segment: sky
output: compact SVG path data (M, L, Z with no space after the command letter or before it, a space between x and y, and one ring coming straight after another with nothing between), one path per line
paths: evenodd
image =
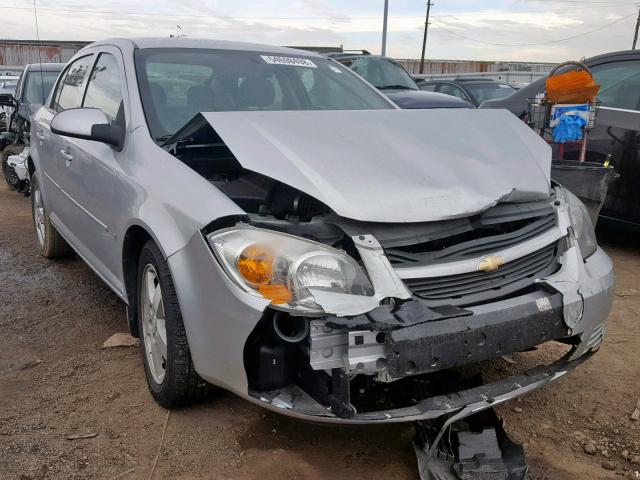
M105 0L100 2L84 0L36 0L40 38L44 40L96 40L109 37L162 36L178 33L193 37L216 38L283 45L318 46L342 46L346 49L364 49L380 54L384 0L183 0L179 2L163 0ZM433 0L426 54L426 58L441 59L560 62L631 47L640 0ZM426 0L389 0L387 55L397 58L420 58ZM1 37L9 39L36 39L33 0L0 0Z

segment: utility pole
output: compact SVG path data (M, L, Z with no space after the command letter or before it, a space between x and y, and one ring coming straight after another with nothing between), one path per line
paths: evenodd
M385 0L384 3L383 29L382 36L382 40L381 55L384 56L386 55L387 28L388 18L388 0Z
M634 36L632 49L635 51L638 38L638 34L640 27L640 8L638 14L635 30Z
M422 74L424 73L424 64L427 38L429 22L430 11L430 7L432 6L431 0L427 0L427 9L425 23L423 40L421 57L419 73Z

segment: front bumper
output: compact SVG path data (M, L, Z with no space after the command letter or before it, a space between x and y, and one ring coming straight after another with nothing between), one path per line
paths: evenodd
M422 323L419 319L410 325L385 332L385 340L376 347L386 358L386 382L405 377L479 361L522 350L549 340L571 338L574 347L565 358L509 379L449 394L426 398L409 407L344 414L326 402L319 402L296 384L270 391L250 391L244 356L247 340L268 311L268 302L242 292L231 283L216 261L199 231L185 248L168 258L181 307L194 365L201 377L213 384L221 386L253 402L283 414L319 422L342 423L371 423L400 422L431 419L466 408L483 409L519 396L560 378L587 358L602 341L613 296L614 277L612 262L600 248L583 263L576 245L569 245L561 257L562 268L556 273L540 281L540 289L520 296L464 309L469 313ZM345 354L351 374L373 373L377 354L367 356L356 348L358 332L347 332L345 343L334 350ZM325 371L339 370L329 362ZM312 346L309 360L314 363ZM359 363L363 363L364 370L358 371ZM350 352L357 356L350 359Z
M298 388L279 391L276 395L248 396L249 400L266 408L295 418L322 423L345 424L366 424L397 423L430 420L465 410L470 415L519 397L544 386L561 378L589 358L594 352L589 352L574 360L569 360L570 354L550 365L535 368L510 378L449 394L431 397L409 407L371 412L359 413L349 418L341 418L319 404Z

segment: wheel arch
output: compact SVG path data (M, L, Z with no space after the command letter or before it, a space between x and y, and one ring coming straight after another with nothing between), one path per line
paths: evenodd
M30 179L33 174L34 174L36 170L35 165L33 159L31 155L28 155L27 158L27 164L29 176Z
M152 240L165 255L160 244L147 227L139 224L132 224L127 229L123 237L122 248L122 261L123 283L127 300L127 321L129 330L132 336L139 338L140 334L138 326L137 315L138 310L137 305L137 274L138 258L143 247L147 241Z

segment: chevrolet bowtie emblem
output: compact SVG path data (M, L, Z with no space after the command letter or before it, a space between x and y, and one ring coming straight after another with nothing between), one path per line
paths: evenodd
M499 256L495 255L490 255L481 258L478 263L478 271L490 272L498 270L505 262L503 258Z

